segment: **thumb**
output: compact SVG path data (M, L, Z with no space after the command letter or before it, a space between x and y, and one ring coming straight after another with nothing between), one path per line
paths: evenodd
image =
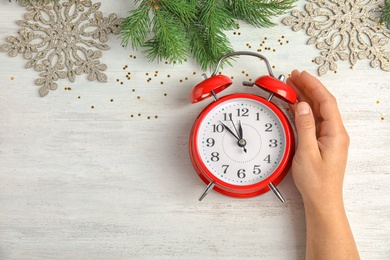
M313 113L308 103L304 102L299 102L295 110L295 122L296 128L298 135L298 149L303 149L303 151L313 151L318 150L318 145L316 135L316 128Z

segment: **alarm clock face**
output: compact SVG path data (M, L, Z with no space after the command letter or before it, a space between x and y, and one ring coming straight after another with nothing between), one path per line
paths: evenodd
M200 158L202 168L206 168L208 172L216 178L223 182L231 185L240 186L255 184L263 181L272 175L282 162L286 161L286 139L285 124L288 124L284 116L276 106L264 99L260 97L248 94L243 94L233 97L226 96L217 101L217 104L205 109L200 118L195 136L195 142L197 153Z

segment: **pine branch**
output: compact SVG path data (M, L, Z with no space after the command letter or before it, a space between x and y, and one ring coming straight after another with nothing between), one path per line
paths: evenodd
M295 0L261 0L263 1L255 0L242 0L238 1L232 0L224 0L225 3L232 17L236 18L235 19L244 21L256 27L268 27L277 25L271 21L271 17L276 16L282 14L293 7Z
M229 16L227 11L220 1L216 0L205 0L197 6L198 11L197 15L198 19L194 25L197 27L197 31L198 37L193 39L198 41L193 43L192 48L192 52L195 58L204 70L209 66L213 66L222 55L233 51L229 39L223 31L233 29L237 26L234 20ZM205 46L200 49L197 48L198 45ZM191 31L191 28L187 29Z
M387 28L390 29L390 0L386 0L385 3L384 7L383 7L381 16L380 17L380 22L386 24Z
M185 30L183 23L174 16L170 15L171 13L167 10L161 10L156 12L153 20L153 31L155 35L153 39L147 41L144 45L147 49L143 52L148 53L149 60L156 60L160 61L164 59L170 62L183 62L187 57L189 53L188 52L190 46L189 41L185 34L180 33Z
M222 55L234 51L225 31L237 28L238 20L242 20L256 27L267 27L275 25L270 18L281 14L290 9L296 0L242 0L238 1L230 0L134 0L138 7L131 11L122 26L121 31L122 44L126 46L130 43L133 49L144 48L150 60L166 60L170 62L182 62L189 56L193 56L204 70L213 66Z

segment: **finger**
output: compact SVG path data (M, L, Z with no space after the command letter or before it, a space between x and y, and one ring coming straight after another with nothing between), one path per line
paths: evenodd
M336 100L334 97L318 79L308 73L305 71L300 74L300 79L304 87L311 93L312 102L317 108L318 106L318 111L320 115L324 121L329 121L330 125L337 126L342 126L342 121L340 113L337 104Z
M319 155L319 150L316 135L316 129L315 122L312 111L308 103L304 102L300 102L296 105L295 114L295 123L298 136L298 150L305 151L305 153L313 154Z
M302 90L306 89L302 86L303 84L300 79L300 75L301 73L297 70L293 70L295 71L292 71L291 75L286 81L286 83L294 89L297 95L298 102L299 101L305 101L310 103L310 101L305 95Z

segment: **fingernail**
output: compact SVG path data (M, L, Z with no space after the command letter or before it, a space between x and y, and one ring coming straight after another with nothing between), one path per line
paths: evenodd
M299 104L298 102L297 109L297 113L299 116L306 115L310 113L310 107L308 103L304 102L300 102Z

